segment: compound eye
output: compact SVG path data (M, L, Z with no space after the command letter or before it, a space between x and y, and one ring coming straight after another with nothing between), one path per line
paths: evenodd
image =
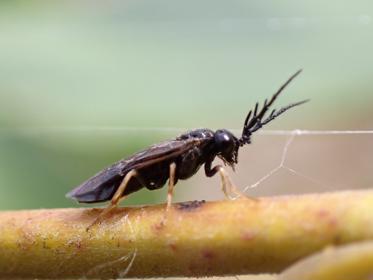
M217 131L215 134L215 142L220 149L222 150L231 149L231 148L234 144L234 140L232 139L231 135L224 131Z

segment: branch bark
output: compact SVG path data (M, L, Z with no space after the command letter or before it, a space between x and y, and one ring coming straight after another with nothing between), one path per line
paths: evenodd
M93 227L87 232L86 228L102 210L90 208L11 211L0 213L0 278L84 278L149 277L235 275L253 273L268 273L279 272L298 260L326 246L344 244L356 241L373 239L373 191L347 191L341 192L295 196L263 197L256 201L241 199L234 201L176 203L165 217L164 205L149 206L117 209L100 224Z

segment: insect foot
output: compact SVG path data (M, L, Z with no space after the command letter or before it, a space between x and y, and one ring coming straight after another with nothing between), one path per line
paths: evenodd
M222 184L222 190L228 200L235 200L239 198L248 199L255 201L258 201L258 199L249 196L239 190L239 188L234 185L231 180L229 175L222 166L219 169L219 173L221 178Z

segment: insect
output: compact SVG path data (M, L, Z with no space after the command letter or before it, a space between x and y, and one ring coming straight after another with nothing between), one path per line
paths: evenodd
M290 104L277 110L273 109L270 113L266 114L282 91L302 70L299 70L287 80L269 100L265 100L260 110L258 102L249 112L244 122L242 133L239 139L226 129L221 129L214 131L207 129L198 129L182 134L175 139L158 144L152 146L125 159L120 160L97 174L69 192L66 196L82 203L91 203L111 200L110 205L98 216L97 221L118 205L119 201L132 193L144 188L151 190L162 188L168 179L167 210L171 207L173 188L178 181L187 179L194 175L203 164L206 177L213 177L217 172L221 175L223 192L228 198L231 193L241 194L232 183L222 165L211 166L216 157L222 160L224 164L233 168L238 162L238 152L241 147L251 143L252 134L291 108L303 104L309 100L305 100Z

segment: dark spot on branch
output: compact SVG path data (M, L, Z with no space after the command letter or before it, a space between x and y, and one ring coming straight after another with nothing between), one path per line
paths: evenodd
M329 217L330 214L328 210L322 209L321 209L317 211L317 217L319 217L321 219L328 217Z
M210 260L214 258L215 256L214 252L211 250L207 249L203 251L202 254L202 255L205 259Z
M343 240L340 234L337 233L333 238L332 242L333 244L338 245L343 244Z
M154 223L152 227L157 234L158 232L163 230L165 226L164 222L162 221L160 222L156 222L155 225Z
M191 211L196 210L196 209L201 207L206 201L204 200L199 201L195 200L195 201L184 202L180 203L177 204L177 209L183 211Z
M176 252L178 249L177 245L173 242L169 244L170 249L174 252Z
M251 230L247 230L245 231L241 234L241 238L246 241L250 241L254 239L255 239L256 235L257 235L256 232L250 231Z
M323 220L331 227L336 227L338 223L338 221L336 217L329 211L324 209L322 209L317 212L317 217L322 220Z

